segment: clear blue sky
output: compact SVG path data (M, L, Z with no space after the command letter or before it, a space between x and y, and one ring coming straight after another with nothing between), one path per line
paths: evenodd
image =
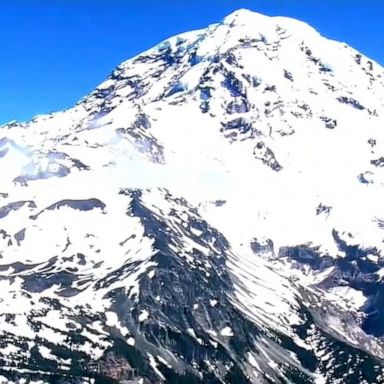
M211 23L219 21L227 14L238 8L246 8L265 14L295 17L311 24L325 36L346 42L384 65L384 0L153 0L0 0L0 124L12 119L25 120L36 114L45 113L69 107L98 84L121 62L171 36L188 30L201 28Z

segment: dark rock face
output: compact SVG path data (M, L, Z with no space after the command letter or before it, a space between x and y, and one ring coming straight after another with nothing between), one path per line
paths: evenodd
M225 131L236 130L237 130L241 133L246 133L251 130L251 124L242 118L237 118L225 123L223 123L223 127Z
M237 99L233 100L228 104L227 111L229 114L238 113L244 113L249 112L250 108L249 102L245 99L239 98L241 99Z
M371 164L372 164L377 167L384 167L384 157L380 157L380 158L373 160L371 160Z
M354 108L359 110L363 110L366 108L362 105L356 100L352 98L343 96L336 99L341 103L350 105Z
M30 218L34 220L38 218L40 214L47 210L53 210L58 209L62 207L68 207L77 210L83 211L87 211L92 210L98 208L104 210L106 206L103 202L95 198L80 200L73 200L67 199L59 201L47 207L35 215L31 215Z
M325 127L329 129L333 129L337 127L337 121L328 117L323 116L322 115L321 120L324 121Z
M237 78L233 72L228 72L226 71L225 75L225 79L223 82L223 86L228 89L229 92L232 97L241 97L246 98L245 89L243 83Z
M78 200L70 200L68 199L57 202L46 208L47 210L51 210L61 208L59 207L67 206L73 209L77 209L82 211L86 211L91 210L97 208L99 208L103 210L105 208L105 204L101 201L98 199L92 198L94 199Z
M326 333L316 325L325 314L313 308L301 307L300 312L305 322L295 327L295 332L303 337L311 335L314 345L320 344L330 356L330 360L318 360L315 353L299 346L290 337L266 326L259 327L233 304L231 298L235 289L233 277L228 271L227 262L231 255L230 245L224 236L199 216L198 212L183 199L175 198L165 190L161 191L163 209L146 203L149 191L123 189L119 193L130 201L126 214L139 220L144 230L143 236L152 242L151 270L154 274L142 273L138 275L138 291L126 291L123 287L107 290L106 296L113 303L109 311L116 313L120 325L128 328L134 343L127 343L120 328L107 322L104 313L89 313L86 302L80 306L76 316L73 312L67 319L68 323L75 321L73 331L69 325L65 331L58 331L52 323L52 331L63 333L68 341L63 345L56 345L37 338L28 359L17 363L19 368L28 367L29 372L0 369L0 374L9 379L41 379L49 382L78 383L93 379L98 383L120 383L124 382L143 383L246 383L282 381L284 377L292 382L303 384L313 383L312 377L304 372L331 372L334 379L345 377L347 365L355 368L349 373L348 380L366 380L373 383L380 370L371 357ZM76 296L80 291L70 288L82 277L73 270L58 270L59 258L52 258L46 265L12 266L24 282L23 288L30 296L57 287L58 298ZM76 352L75 346L90 342L89 336L84 336L83 330L99 335L92 325L97 320L108 335L109 345L101 357L96 359L83 352ZM317 271L332 265L332 260L319 259L316 249L303 246L281 250L280 257L288 257L300 264L308 264ZM127 262L95 283L94 290L105 290L139 270L145 261ZM257 255L274 253L272 241L254 240L251 247ZM55 358L71 359L70 370L63 370L58 363L42 354L42 346L49 348ZM358 260L361 251L356 248L350 248L334 233L340 247L348 251L348 259ZM63 315L68 316L59 300L46 297L44 301L48 311L63 308ZM253 374L244 358L251 350L261 370ZM40 313L32 313L28 320L37 332L43 328L39 320ZM65 261L84 263L84 255L79 254ZM166 205L172 207L167 217L160 214ZM342 264L340 268L344 279L349 273ZM331 368L326 364L337 356L338 360ZM296 355L298 360L284 356L287 351ZM374 269L368 265L364 267L368 274ZM93 348L100 348L99 341L94 341ZM375 304L379 305L380 298L376 297ZM10 314L7 321L15 321ZM313 296L308 296L308 301L315 300ZM356 281L356 272L350 274ZM28 339L16 343L26 343ZM277 365L270 366L270 361Z
M281 171L283 167L282 167L276 159L274 154L272 150L268 147L266 146L264 142L258 142L255 147L254 150L254 157L260 160L266 165L276 172Z
M0 219L6 217L10 212L19 210L21 208L24 206L26 206L30 208L36 208L36 206L34 202L32 201L20 201L16 202L13 202L1 207L0 208Z
M145 154L153 161L157 163L164 163L163 148L153 136L150 132L151 124L149 117L142 113L138 113L135 119L132 124L129 128L118 128L116 131L119 136L126 138L134 143L136 149Z
M314 271L322 272L328 268L333 267L332 272L323 280L316 285L323 290L329 290L335 287L350 287L360 292L369 299L362 309L366 315L360 325L365 332L376 337L380 337L384 336L382 303L383 297L383 285L377 273L384 265L382 258L378 258L377 262L367 258L367 255L375 255L379 256L380 252L376 249L364 249L357 245L348 245L345 241L340 238L338 233L334 231L334 237L340 251L345 252L345 257L335 259L329 256L320 255L319 250L305 245L294 247L288 247L280 249L279 257L287 258L293 261L295 266L299 268L303 265L309 266Z

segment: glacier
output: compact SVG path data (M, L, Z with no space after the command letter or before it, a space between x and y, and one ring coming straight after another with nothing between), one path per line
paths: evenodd
M384 311L382 306L384 267L384 206L382 202L384 182L384 68L346 44L327 39L309 25L291 18L266 16L243 9L204 29L180 34L122 63L93 91L68 110L36 116L29 122L13 121L0 127L0 383L294 383L331 384L384 383Z

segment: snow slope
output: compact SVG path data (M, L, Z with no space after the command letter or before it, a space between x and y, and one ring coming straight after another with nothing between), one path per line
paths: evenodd
M327 39L303 22L283 17L268 17L241 9L205 29L178 35L119 65L103 83L69 110L35 117L31 122L12 122L0 127L0 282L2 289L0 296L0 373L4 382L261 383L383 383L384 336L382 300L384 207L382 203L384 176L384 68L347 45Z

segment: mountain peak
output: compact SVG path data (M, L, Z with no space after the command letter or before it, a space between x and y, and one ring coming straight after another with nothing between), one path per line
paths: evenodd
M319 34L313 27L306 23L297 19L281 16L268 16L245 8L241 8L231 13L223 19L223 24L231 26L247 26L258 31L263 31L263 28L267 30L272 28L275 29L286 28L292 33L298 32L302 34L305 29L305 34L312 33Z
M255 12L245 8L241 8L234 11L228 15L223 20L224 24L232 24L241 25L255 22L255 20L262 20L271 19L271 17L265 15L260 13Z

